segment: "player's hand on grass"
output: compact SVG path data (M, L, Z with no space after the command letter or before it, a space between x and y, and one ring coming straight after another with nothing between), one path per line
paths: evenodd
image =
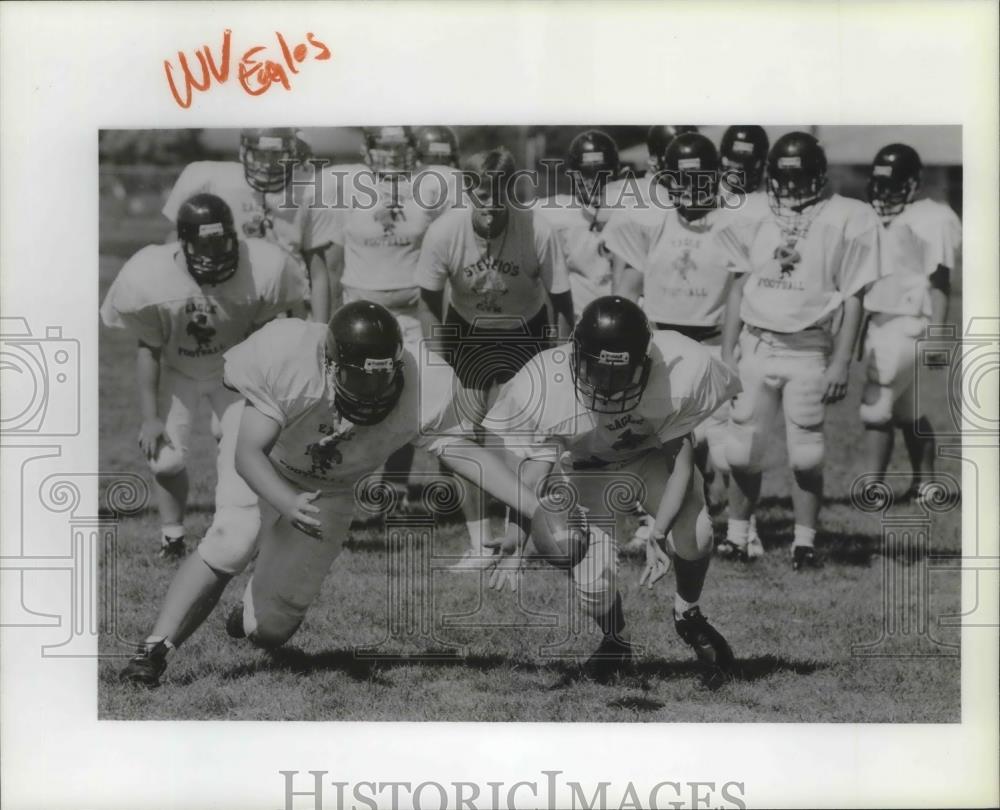
M672 564L670 558L664 549L665 541L665 535L651 533L646 544L646 563L639 580L639 587L646 585L651 591L657 582L670 572Z
M823 403L834 403L839 401L844 398L847 389L848 373L848 364L845 362L830 363L823 377L824 387Z
M312 503L320 494L319 490L312 492L300 492L286 509L282 511L283 516L298 528L313 537L321 537L322 523L314 517L321 510Z
M524 538L520 528L511 521L504 536L485 543L485 547L494 550L494 563L488 584L491 589L502 591L509 588L510 592L517 592L520 572L523 565L523 559L521 547Z
M159 452L161 441L164 445L173 446L166 433L164 422L158 418L145 420L141 425L138 440L140 448L147 459L152 461Z

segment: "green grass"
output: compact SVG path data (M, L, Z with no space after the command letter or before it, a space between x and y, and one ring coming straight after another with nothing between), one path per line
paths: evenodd
M547 645L585 656L599 640L585 619L571 630L566 576L550 569L529 571L520 600L527 610L550 617L555 626L537 626L538 617L526 616L512 595L489 592L475 573L436 572L431 582L416 586L433 632L387 635L387 579L399 571L375 525L357 526L298 634L282 650L270 655L225 635L224 616L239 599L247 575L232 582L217 612L172 658L164 684L152 692L117 683L117 674L134 642L146 636L176 567L156 560L158 521L153 508L118 524L117 599L112 633L102 636L99 672L99 716L103 719L142 719L760 722L958 722L960 718L960 659L912 632L896 637L885 658L852 656L852 646L878 640L884 621L884 581L909 582L926 568L926 557L913 562L883 555L880 518L850 507L849 485L862 470L863 432L856 416L863 371L855 365L848 399L828 411L827 497L818 544L827 561L822 570L794 573L789 558L792 524L781 426L770 446L758 523L768 554L752 566L714 560L702 601L704 612L726 634L740 662L739 677L713 692L702 685L688 649L678 640L671 624L672 584L660 584L654 593L635 587L642 564L624 559L618 573L633 637L642 647L636 674L607 685L571 680L575 659L544 654ZM135 405L133 347L127 339L101 331L101 470L145 472L135 440L140 425ZM188 538L199 538L211 520L215 452L204 412L193 442ZM960 611L959 573L933 569L927 574L929 630L940 641L958 645L958 630L939 628L937 617ZM129 228L102 232L101 295L138 241L128 242ZM961 553L960 513L958 509L933 517L929 553ZM464 547L464 528L451 523L436 530L432 551L443 564ZM890 612L915 616L917 596L911 593ZM935 422L945 407L944 387L926 407ZM445 616L473 612L465 627L446 625ZM891 469L907 470L902 443L898 441ZM138 223L143 239L159 232L155 219ZM960 478L958 463L943 458L938 468ZM915 506L897 506L892 517L922 515Z

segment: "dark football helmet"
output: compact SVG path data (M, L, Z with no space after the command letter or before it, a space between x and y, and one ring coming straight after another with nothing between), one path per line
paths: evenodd
M744 194L756 191L762 182L769 148L769 140L764 128L754 125L735 125L727 128L720 142L720 167L722 178L727 187L740 194Z
M572 335L573 350L571 364L572 375L578 400L591 411L612 414L629 412L637 407L648 383L651 366L649 351L652 338L652 331L646 316L638 305L620 296L605 296L596 299L584 309Z
M917 152L909 145L894 143L886 146L879 150L874 159L867 188L868 200L874 209L884 221L890 220L902 212L907 205L912 202L920 186L922 177L922 162Z
M700 133L688 132L679 135L672 140L661 160L661 168L657 173L657 178L667 189L672 201L683 214L705 213L715 207L719 180L719 159L717 151L711 140Z
M418 152L417 143L411 127L403 126L384 126L363 128L364 144L364 159L369 168L377 174L406 174L412 172L416 167Z
M258 128L242 130L240 138L240 160L243 165L246 182L256 191L274 193L282 191L290 180L295 164L307 158L309 153L308 148L295 128Z
M403 391L403 341L401 329L395 317L385 308L372 302L362 300L343 305L331 318L328 329L327 365L334 391L334 404L340 415L356 425L372 425L383 421L396 405Z
M611 136L598 130L587 130L574 138L569 147L567 159L567 171L573 184L574 194L583 205L602 205L603 188L610 181L617 178L620 168L620 163L617 145Z
M239 243L231 209L219 196L201 192L186 200L178 210L176 221L178 239L182 248L189 273L199 285L213 285L221 283L232 277L237 270L239 258Z
M654 172L661 168L661 160L669 144L677 135L689 132L699 132L698 127L689 125L655 125L650 127L647 133L646 143L649 155L649 168Z
M440 165L449 166L454 168L458 166L459 158L459 143L457 135L450 127L442 126L429 126L418 129L415 136L417 156L420 162L425 165Z
M817 202L822 197L827 181L827 160L824 150L815 137L804 132L791 132L778 139L770 151L767 162L767 189L772 209L782 214L799 213L805 208Z

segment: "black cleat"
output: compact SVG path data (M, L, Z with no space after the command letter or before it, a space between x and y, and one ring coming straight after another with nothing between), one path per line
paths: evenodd
M159 685L160 679L167 666L166 659L168 648L162 640L151 647L140 646L135 655L122 670L119 675L119 681L153 688Z
M173 538L163 537L158 554L159 558L168 562L174 562L183 559L187 553L187 549L184 536L177 538Z
M705 680L711 686L721 685L722 680L733 672L735 661L731 648L724 638L708 621L701 613L699 606L694 606L683 613L682 618L674 620L676 631L683 641L693 648L700 663L706 667Z
M614 636L605 636L598 648L588 659L582 668L582 675L600 683L605 683L611 680L616 676L629 674L634 665L634 657L633 648L630 642Z
M719 542L716 548L716 552L718 556L731 560L745 563L750 561L750 556L748 553L748 544L736 544L727 539Z
M229 636L233 638L240 639L246 637L243 621L243 605L241 603L234 606L227 617L226 626L226 631Z
M797 546L793 548L793 557L792 564L793 570L799 571L808 568L822 568L822 563L814 548L810 546Z

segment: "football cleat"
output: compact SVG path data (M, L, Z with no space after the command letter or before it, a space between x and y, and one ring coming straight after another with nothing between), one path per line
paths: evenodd
M794 570L798 571L807 568L822 568L822 563L814 548L810 546L795 546L792 551L793 555L792 566Z
M715 549L718 556L740 562L748 562L750 558L748 553L747 544L737 544L728 539L721 540Z
M170 562L181 560L186 556L187 552L185 537L172 538L164 536L161 541L157 556L161 559Z
M634 665L634 657L633 646L629 641L613 636L608 635L603 638L597 649L588 659L582 667L583 676L604 684L617 676L629 674Z
M161 677L167 666L166 658L169 649L164 641L160 641L151 647L140 646L135 655L121 671L119 677L120 681L144 686L152 688L158 686Z
M243 607L242 603L238 603L232 609L227 617L226 626L226 631L229 636L236 639L246 638L243 620Z
M702 614L698 606L694 606L683 613L680 619L675 617L674 621L676 631L683 641L693 648L700 663L709 668L709 676L719 673L728 674L732 672L735 661L731 648L724 638L708 621Z

